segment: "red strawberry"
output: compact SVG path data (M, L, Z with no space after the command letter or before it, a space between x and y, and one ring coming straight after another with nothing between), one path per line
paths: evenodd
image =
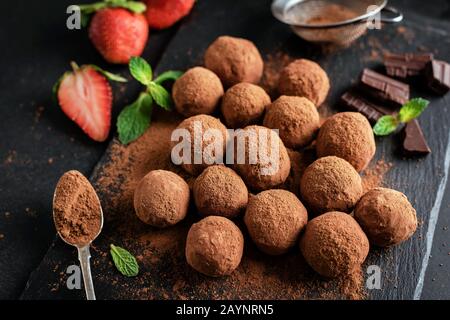
M106 8L95 13L89 27L89 37L96 48L107 62L122 64L128 63L132 56L141 56L148 38L148 26L144 14L134 13L122 8Z
M58 89L57 94L58 101L64 113L72 120L77 123L86 134L94 140L100 142L106 140L109 134L111 119L112 97L112 91L107 79L92 66L88 65L79 68L73 63L74 72L66 72L61 79Z
M158 29L162 29L170 27L182 18L189 14L194 4L195 0L146 0L146 4L147 8L146 13L147 21L150 28Z

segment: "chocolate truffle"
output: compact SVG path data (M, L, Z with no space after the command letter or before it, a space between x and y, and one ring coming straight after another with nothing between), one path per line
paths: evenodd
M301 231L307 223L307 211L303 205L294 194L285 190L273 189L262 192L255 196L251 197L244 217L244 221L251 237L254 242L260 250L268 254L275 255L283 254L295 245Z
M246 208L248 201L248 191L246 186L240 176L231 169L220 165L216 165L207 168L196 178L193 188L193 192L195 203L199 212L205 216L214 215L232 218L238 215Z
M332 278L348 274L358 269L366 259L369 249L369 242L363 231L354 218L345 213L333 211L323 214L309 221L300 242L300 248L303 255L308 264L318 273L323 276Z
M313 162L305 171L301 179L300 188L302 198L313 211L320 214L329 211L337 211L350 212L361 197L363 192L362 181L359 175L353 167L346 161L340 158L333 156L327 156L319 159Z
M358 172L365 169L375 154L376 148L374 136L371 126L367 119L361 114L357 112L343 112L338 113L327 119L320 129L317 139L317 144L316 148L318 157L331 156L336 156L347 160Z
M249 188L258 191L269 189L281 185L286 180L290 172L290 160L286 149L283 143L277 134L273 131L265 127L253 125L255 126L248 126L243 129L236 132L234 146L235 150L234 161L234 168L243 179Z
M263 69L263 60L256 46L250 41L245 39L227 36L220 36L208 47L205 53L204 60L205 66L217 74L225 87L230 87L241 82L258 83L262 77Z
M176 109L179 113L187 117L200 114L209 114L213 113L224 93L224 90L220 81L216 74L205 68L201 67L195 67L185 72L180 78L176 80L173 86L172 94Z
M228 127L237 128L241 128L251 124L255 124L262 116L266 106L270 104L271 100L268 94L259 86L249 83L239 83L227 90L223 98L221 108L225 121Z
M313 139L320 125L319 115L316 108L313 103L306 98L293 96L281 96L268 107L264 119L264 126L270 128L279 130L279 134L286 147L293 148L298 148L308 145Z
M307 97L316 107L320 106L325 100L328 94L330 87L329 79L325 71L316 63L312 61L304 59L298 59L286 66L281 73L278 86L279 93L283 95Z
M223 163L225 151L227 146L228 136L227 129L218 119L208 115L197 115L186 119L181 122L172 135L172 161L174 161L174 155L180 159L181 163L175 163L181 165L185 171L195 176L201 173L207 167L219 163ZM188 156L177 147L188 150L190 145L190 152L187 150ZM185 144L187 144L187 148L182 148ZM182 129L188 130L184 133Z
M153 170L148 173L139 183L134 193L134 206L136 214L143 222L156 227L166 227L174 225L185 218L188 209L190 194L189 186L182 178L173 172L162 170Z
M417 221L416 212L404 194L395 190L384 188L375 188L366 193L357 204L354 213L355 218L367 235L371 243L378 246L384 247L398 244L408 239L415 231L417 227Z
M188 264L197 271L209 276L215 277L229 275L237 268L240 263L243 254L244 240L243 235L239 228L230 220L224 217L214 216L209 216L192 225L187 236L185 253Z

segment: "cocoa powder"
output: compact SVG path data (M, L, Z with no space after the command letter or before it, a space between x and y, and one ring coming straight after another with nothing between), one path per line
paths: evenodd
M95 191L87 179L78 171L73 170L65 173L60 179L56 188L53 204L54 220L57 231L63 239L71 244L79 246L83 246L93 241L100 231L102 221L100 204Z

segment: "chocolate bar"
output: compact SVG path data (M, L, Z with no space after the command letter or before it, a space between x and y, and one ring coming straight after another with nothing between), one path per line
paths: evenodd
M365 68L362 73L361 77L360 86L367 94L380 101L397 107L402 105L406 103L409 99L409 85L404 83L388 77L369 69Z
M408 122L403 130L404 137L402 146L404 151L405 155L412 156L422 156L430 153L431 151L424 136L418 121L414 119L414 120Z
M450 65L446 62L437 60L433 60L427 65L426 72L427 83L430 89L431 89L437 93L443 95L447 93L450 89Z
M391 114L395 113L392 110L369 101L366 99L360 96L357 92L353 91L345 92L341 97L341 102L348 110L352 111L359 112L365 116L371 123L375 123L381 117L385 115Z
M384 56L384 64L386 68L386 73L390 76L404 78L411 76L415 76L420 75L427 65L433 58L433 53L412 53L398 54L386 53Z

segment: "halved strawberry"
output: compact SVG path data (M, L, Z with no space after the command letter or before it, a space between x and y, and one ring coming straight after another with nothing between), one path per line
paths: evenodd
M107 80L106 76L117 81L126 81L126 79L108 73L93 65L85 65L78 67L73 61L72 64L73 71L64 74L57 85L57 98L63 112L72 120L90 137L97 142L105 141L108 137L111 124L112 92L110 85Z
M162 29L170 27L182 18L189 14L196 0L145 0L147 8L145 13L148 23L149 27L155 29Z

